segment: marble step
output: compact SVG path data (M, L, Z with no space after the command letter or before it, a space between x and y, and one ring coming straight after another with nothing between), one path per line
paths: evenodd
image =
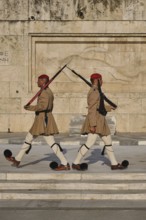
M0 175L0 201L7 200L57 200L55 201L64 200L84 200L103 201L107 200L118 201L146 201L146 177L145 173L115 173L111 174L107 173L96 173L91 174L81 173L74 174L60 173L50 173L52 174L40 173L36 174L30 173L4 173Z
M139 191L146 190L146 182L142 182L126 183L115 183L115 181L113 182L108 183L104 181L105 182L100 183L84 182L60 182L62 183L55 182L51 183L45 182L28 182L28 181L24 183L25 182L12 182L6 181L8 182L0 182L0 192L11 190L73 190L80 191L78 190L96 191L94 190L98 191L109 190L114 192L115 191L124 191L129 190L129 194L131 189L131 191L135 191L133 190Z
M20 192L0 192L0 200L57 200L96 200L94 201L98 200L102 201L107 200L111 200L124 201L122 200L128 201L132 201L130 202L137 201L145 201L146 199L146 193L142 192L128 193L130 192L120 193L105 193L107 192L101 193L96 192L98 193L82 192L59 192L54 193L56 192L41 191L43 192L29 191L22 192L18 191Z
M64 172L60 173L19 173L21 172L15 173L0 173L0 180L5 180L3 181L10 180L19 180L23 181L28 180L41 180L39 181L48 180L77 180L88 181L100 180L104 181L105 180L110 181L114 180L121 181L126 181L130 180L135 181L142 181L146 180L146 173L122 173L122 171L114 173L86 173L83 171L84 172L74 173L68 173Z

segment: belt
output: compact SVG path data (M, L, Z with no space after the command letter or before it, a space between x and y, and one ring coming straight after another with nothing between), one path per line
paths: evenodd
M37 111L36 110L35 115L40 115L38 114L44 112L45 114L51 112L51 110L47 109L49 110Z
M107 112L106 110L97 109L98 112L104 116L106 116Z

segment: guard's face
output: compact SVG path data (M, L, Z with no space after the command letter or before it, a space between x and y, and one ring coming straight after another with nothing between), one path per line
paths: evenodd
M44 79L38 79L37 83L38 85L38 87L42 87L44 85L46 80Z
M100 84L100 86L102 86L102 82L103 84L102 79L98 79L94 79L93 84L93 85L98 86L98 80L99 80Z

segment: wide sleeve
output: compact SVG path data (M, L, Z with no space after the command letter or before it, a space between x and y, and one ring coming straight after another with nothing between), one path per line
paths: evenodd
M30 111L34 111L37 112L46 110L48 108L49 100L49 96L47 92L43 91L42 92L41 94L38 98L38 100L37 105L32 106L34 105L27 106L27 108L26 109Z
M97 90L93 90L89 92L88 97L88 109L89 123L91 127L97 126L96 125L96 120L97 110L99 103L99 94Z

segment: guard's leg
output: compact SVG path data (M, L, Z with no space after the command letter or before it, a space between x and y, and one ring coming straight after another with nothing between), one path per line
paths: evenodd
M62 149L58 143L55 143L54 136L52 135L48 136L44 136L44 137L46 141L52 149L56 155L60 160L62 165L64 166L68 166L66 165L68 164L66 159L63 153L62 154Z
M25 154L28 154L31 149L31 144L35 137L36 139L36 136L34 136L30 133L29 132L26 136L25 141L20 151L16 157L15 156L15 160L20 162Z
M96 134L89 133L87 139L86 143L82 145L79 149L77 156L73 164L75 165L80 164L80 162L83 157L84 155L85 157L85 155L89 149L93 146L96 141L98 135Z
M112 142L111 135L107 135L109 136L101 136L101 138L103 141L105 145L102 152L102 155L104 155L104 150L107 155L111 163L111 165L117 165L118 163L115 157L114 151L112 147Z
M127 160L122 161L122 163L121 164L116 161L118 160L116 160L112 146L112 142L111 137L110 135L107 136L103 136L101 137L104 142L105 145L103 149L103 155L104 153L104 149L107 154L111 162L111 169L114 170L121 169L119 170L126 169L128 167L129 163Z

